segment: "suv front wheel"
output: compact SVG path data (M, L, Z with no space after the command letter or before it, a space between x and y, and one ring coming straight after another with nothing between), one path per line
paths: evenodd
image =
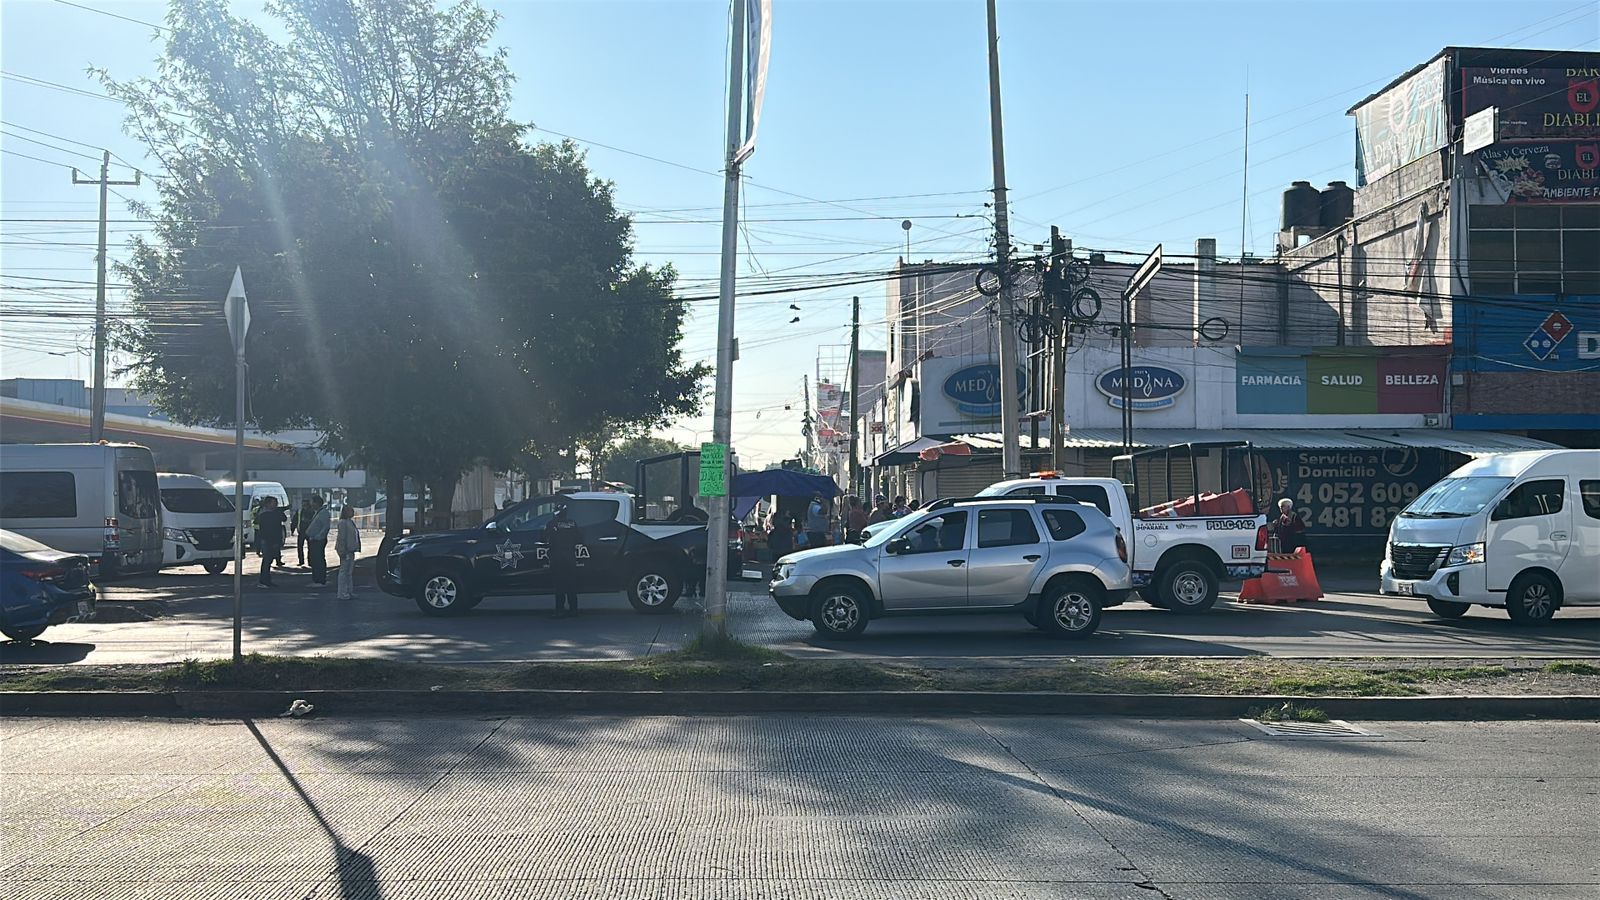
M1066 639L1083 639L1095 633L1101 620L1104 593L1100 586L1076 579L1052 586L1047 589L1034 615L1036 626L1052 637Z
M869 601L864 590L845 581L837 581L821 585L815 592L812 621L819 636L838 639L849 639L860 635L865 629L870 618Z

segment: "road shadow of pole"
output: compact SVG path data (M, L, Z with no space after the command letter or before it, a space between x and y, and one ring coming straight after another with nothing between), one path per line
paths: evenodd
M339 885L338 897L350 900L359 896L367 900L382 900L381 886L377 879L374 865L370 856L346 845L260 730L252 719L243 719L244 725L320 826L335 851L335 871Z

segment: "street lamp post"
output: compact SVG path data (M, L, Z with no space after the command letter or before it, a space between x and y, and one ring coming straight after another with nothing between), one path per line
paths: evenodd
M244 495L243 437L244 433L246 365L245 360L245 342L250 322L250 314L240 268L236 268L225 302L225 314L236 362L235 451L235 508L237 516L234 532L234 579L232 657L236 665L242 658L242 570L243 565Z

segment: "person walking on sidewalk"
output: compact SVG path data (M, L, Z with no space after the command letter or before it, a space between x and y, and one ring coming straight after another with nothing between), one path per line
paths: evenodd
M281 554L285 539L286 515L278 506L276 498L267 495L256 512L256 540L261 556L261 565L258 583L264 587L273 587L272 574L272 565L275 560L281 561Z
M355 508L347 503L342 509L335 542L335 551L339 562L336 600L353 600L353 578L356 556L361 548L359 532L354 520Z
M305 552L307 540L305 534L305 529L313 513L310 497L303 499L291 518L290 523L290 529L297 537L297 567L302 568L306 566Z
M312 512L309 523L303 526L302 532L306 540L313 585L326 586L327 582L326 548L331 527L331 515L322 497L318 495L311 498Z

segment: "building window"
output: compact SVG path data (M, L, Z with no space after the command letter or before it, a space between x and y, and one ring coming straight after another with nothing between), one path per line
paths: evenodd
M1558 294L1579 295L1600 293L1600 205L1555 206L1479 205L1471 207L1468 243L1469 268L1473 294Z

